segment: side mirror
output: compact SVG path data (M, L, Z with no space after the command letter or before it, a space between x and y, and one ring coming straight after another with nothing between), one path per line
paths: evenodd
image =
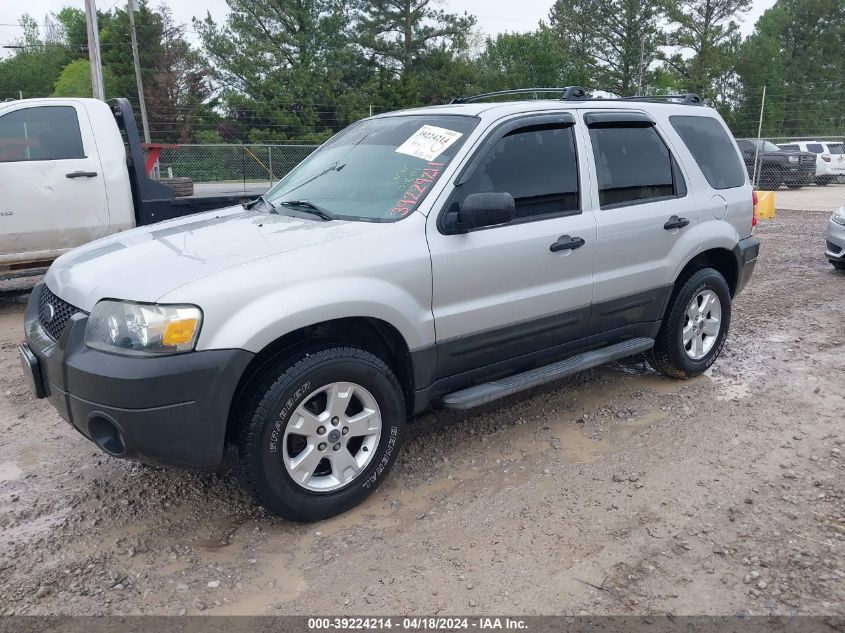
M506 224L514 218L515 212L515 201L510 193L474 193L467 195L459 209L448 213L446 217L445 229L450 233L464 233L477 228Z

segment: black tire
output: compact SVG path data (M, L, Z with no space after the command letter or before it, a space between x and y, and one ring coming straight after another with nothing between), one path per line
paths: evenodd
M689 379L706 371L715 361L721 352L729 330L731 314L731 297L729 288L723 276L713 268L705 268L694 271L677 281L654 346L649 355L649 362L658 371L669 377L680 379ZM703 358L696 360L688 356L684 346L682 331L685 323L686 311L692 299L705 289L715 292L721 304L721 328L716 341L710 350Z
M789 189L795 190L802 189L804 185L799 183L792 183L794 184L789 184L787 185Z
M176 177L172 178L161 178L157 180L166 185L174 190L176 197L183 197L192 196L194 193L194 184L191 178L183 177Z
M777 191L783 184L783 180L774 174L767 174L764 176L760 175L759 189L765 191Z
M308 522L321 520L347 511L367 498L386 478L400 451L404 436L405 408L403 392L393 372L381 359L366 351L347 347L330 347L313 350L285 360L268 371L266 377L258 382L251 395L239 411L240 423L234 454L235 465L243 485L257 503L276 515L290 520ZM312 492L295 482L284 465L281 451L288 450L282 439L296 407L322 386L339 381L354 382L368 390L378 403L382 422L381 433L369 464L345 487L329 492Z
M845 262L831 261L830 262L831 264L834 268L835 269L839 271L845 271Z
M828 186L832 181L831 179L825 178L817 178L815 181L816 185L820 187Z

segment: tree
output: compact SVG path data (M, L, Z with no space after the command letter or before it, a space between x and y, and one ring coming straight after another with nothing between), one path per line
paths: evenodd
M56 83L52 96L57 97L92 97L93 92L92 87L90 63L87 59L78 59L71 62L64 67ZM107 88L106 98L114 98L116 94L108 90L109 85L113 87L116 83L108 68L103 68L104 84Z
M653 75L652 64L658 57L659 47L665 43L659 23L663 13L662 4L651 0L557 0L550 11L550 27L558 39L562 48L587 77L591 88L607 90L622 96L629 96L645 90L651 83Z
M475 64L481 91L485 92L512 88L551 87L589 84L589 78L583 66L579 66L562 46L560 41L549 28L542 24L535 32L521 33L503 33L487 39L485 49L479 56Z
M360 41L372 54L382 67L393 69L402 75L412 71L427 55L437 50L465 50L467 34L475 23L475 18L468 15L449 14L432 6L430 0L364 0L360 4L359 27L362 32Z
M671 25L667 43L682 50L664 57L666 63L678 74L678 82L685 91L696 93L706 98L718 100L726 97L724 85L733 72L741 41L738 24L736 18L750 9L753 0L673 0L667 4L667 16Z
M210 72L223 89L221 97L231 119L242 127L252 127L252 134L260 134L263 138L280 140L307 133L323 137L345 122L340 120L340 103L345 105L344 113L363 111L353 103L361 96L350 93L367 79L361 75L365 63L351 41L351 10L343 0L227 0L231 10L224 25L217 25L209 14L203 21L193 21L210 63Z
M744 100L733 118L732 123L738 134L756 134L763 85L768 87L763 125L764 135L775 136L840 135L845 134L845 54L841 45L845 38L845 4L840 0L779 0L758 19L754 33L743 44L737 70Z
M42 42L36 20L25 13L18 21L23 30L23 36L11 44L16 47L14 55L0 61L0 100L7 98L18 98L21 94L25 97L42 97L52 94L54 85L61 73L63 67L71 59L63 45Z

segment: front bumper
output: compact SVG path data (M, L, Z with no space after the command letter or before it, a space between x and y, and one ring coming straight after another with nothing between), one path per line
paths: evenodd
M38 361L37 372L45 395L62 416L86 437L114 456L138 459L151 464L198 469L211 469L220 465L223 457L229 409L239 381L254 354L243 350L213 350L149 358L126 357L90 349L83 343L87 314L80 312L72 316L57 342L50 338L39 322L39 298L45 286L42 282L34 288L25 313L26 344ZM120 442L104 441L104 432L116 428Z
M739 241L733 250L737 263L737 278L734 293L734 297L746 286L752 275L755 268L757 259L759 252L760 242L758 238L751 236Z
M845 226L837 223L830 220L826 238L826 248L825 255L830 261L839 263L840 262L845 263Z
M807 165L790 163L786 163L781 169L784 182L788 184L808 184L814 181L816 174L816 168L815 164L811 165Z

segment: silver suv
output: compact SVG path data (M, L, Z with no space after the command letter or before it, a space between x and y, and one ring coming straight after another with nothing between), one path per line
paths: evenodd
M514 91L458 100L449 105L394 112L360 121L339 132L255 203L128 231L81 247L59 258L32 294L25 316L26 341L20 354L36 395L48 397L64 418L109 455L201 470L220 466L228 446L243 483L258 503L284 518L312 521L340 513L363 501L384 479L399 455L408 419L432 405L467 409L608 361L645 352L658 371L681 380L700 374L716 361L729 330L732 298L749 282L757 257L751 189L739 151L720 116L692 95L665 99L591 99L582 89L532 90L560 98L489 103L488 98L521 93Z

